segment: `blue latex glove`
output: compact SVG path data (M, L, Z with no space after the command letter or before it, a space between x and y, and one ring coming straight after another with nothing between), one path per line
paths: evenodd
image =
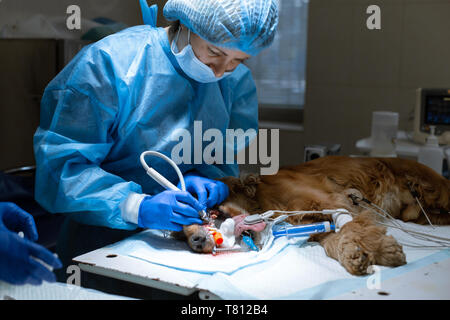
M138 219L138 225L143 228L169 230L176 231L181 231L183 225L202 224L202 220L201 220L198 212L205 209L189 192L168 190L160 193L154 196L148 196L143 199L140 205Z
M38 237L36 226L33 217L13 203L3 202L0 205L0 279L14 285L27 284L40 285L43 280L50 282L56 282L55 275L43 265L35 260L33 257L38 259L55 268L61 268L63 264L52 253L45 248L35 243ZM26 238L22 238L17 234L21 230Z
M222 182L203 177L192 173L187 175L183 178L185 178L186 190L192 194L196 194L199 202L204 205L208 208L214 207L214 205L222 203L229 195L229 190L227 185ZM180 184L177 186L180 187Z

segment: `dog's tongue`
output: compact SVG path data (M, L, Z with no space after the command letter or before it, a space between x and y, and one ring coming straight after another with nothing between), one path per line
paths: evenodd
M249 215L247 214L242 214L240 215L232 217L235 222L235 231L234 233L236 237L240 236L244 231L251 230L256 232L260 232L263 231L267 224L263 221L255 224L249 225L244 223L244 219Z

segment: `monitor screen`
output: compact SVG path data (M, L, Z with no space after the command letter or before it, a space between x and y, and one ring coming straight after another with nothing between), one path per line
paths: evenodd
M426 96L425 115L424 120L425 124L432 125L450 125L450 95L430 95Z

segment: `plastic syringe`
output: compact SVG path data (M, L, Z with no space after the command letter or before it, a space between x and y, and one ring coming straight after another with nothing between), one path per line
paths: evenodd
M282 226L274 230L273 231L274 238L283 237L281 236L292 237L306 237L312 234L328 232L335 230L335 226L326 220L325 222L310 224L291 226Z

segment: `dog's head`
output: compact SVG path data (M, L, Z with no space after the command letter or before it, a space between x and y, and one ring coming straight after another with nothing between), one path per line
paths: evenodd
M211 225L206 224L202 225L194 224L192 225L184 226L183 230L186 237L189 246L193 251L201 253L211 253L214 247L215 243L214 239L207 227ZM232 218L229 214L223 211L217 206L216 207L208 210L208 214L215 228L219 229L221 225L227 218Z
M215 206L214 208L208 209L208 212L213 221L216 228L220 228L220 224L228 218L251 212L255 212L259 207L257 200L257 187L260 182L259 176L250 174L239 178L233 177L226 177L219 180L223 182L229 187L229 196L224 202ZM184 233L187 238L188 245L193 251L201 253L211 253L215 245L214 240L205 225L190 225L183 228Z

